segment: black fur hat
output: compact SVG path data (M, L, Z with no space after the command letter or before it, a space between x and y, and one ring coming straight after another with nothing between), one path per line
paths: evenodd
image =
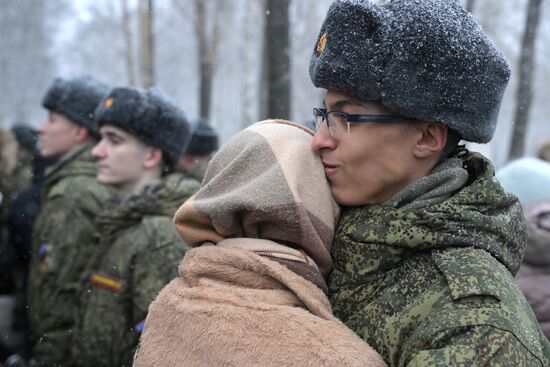
M62 114L72 121L85 127L95 136L99 136L99 129L94 120L94 112L97 106L104 96L108 93L109 89L107 85L88 76L83 76L71 79L56 78L46 93L41 104L47 109Z
M163 150L165 161L171 166L175 165L185 151L191 137L191 128L184 112L165 96L157 88L145 90L128 87L113 88L96 109L96 121L100 127L107 124L120 128L134 135L146 144Z
M30 126L24 123L16 123L10 128L19 146L29 152L34 153L37 151L38 132Z
M203 155L208 155L217 151L219 147L218 142L218 136L215 130L211 126L205 118L199 118L195 123L193 127L193 133L188 148L187 146L186 154L202 156Z
M318 87L345 92L365 101L375 101L409 118L429 121L440 122L459 132L465 140L482 143L488 142L494 134L502 97L510 75L510 69L505 59L489 40L472 16L454 0L380 0L376 2L365 0L337 0L331 6L320 32L310 64L310 74L313 84Z

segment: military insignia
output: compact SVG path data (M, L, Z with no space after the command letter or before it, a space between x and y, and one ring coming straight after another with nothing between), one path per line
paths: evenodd
M105 108L109 108L112 106L113 102L113 99L114 98L110 97L108 98L104 101L103 105Z
M123 289L124 285L124 281L121 279L114 276L109 275L102 273L94 271L90 276L89 280L92 285L106 289L114 293L121 293Z
M324 50L326 46L327 40L327 32L325 31L320 38L318 43L316 49L317 54L320 55Z

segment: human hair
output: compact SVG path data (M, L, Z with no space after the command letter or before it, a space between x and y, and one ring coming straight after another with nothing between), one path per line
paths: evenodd
M448 127L447 139L446 143L442 150L441 149L440 157L440 161L442 161L446 159L452 154L459 144L459 143L462 139L462 137L460 133L453 129L449 128Z

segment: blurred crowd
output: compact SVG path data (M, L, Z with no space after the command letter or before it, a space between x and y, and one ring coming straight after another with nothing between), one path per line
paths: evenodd
M158 89L143 90L127 87L109 89L106 85L87 76L70 79L55 79L43 98L46 118L37 128L25 123L15 123L8 129L0 128L0 200L1 204L0 251L0 360L8 366L45 366L64 361L65 365L127 365L132 357L149 304L161 288L172 278L187 247L172 227L172 216L176 209L198 189L210 159L218 148L218 135L207 119L188 120L184 112ZM81 343L74 344L70 336L78 331ZM69 360L77 354L84 362ZM113 353L106 353L105 344Z

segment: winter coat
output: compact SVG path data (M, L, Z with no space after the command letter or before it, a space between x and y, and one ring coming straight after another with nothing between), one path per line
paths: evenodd
M157 299L151 306L135 367L176 366L210 367L215 366L298 366L302 367L343 366L385 366L378 354L333 316L326 296L319 288L282 265L245 249L233 248L224 248L222 242L215 246L205 246L189 251L179 267L181 276L164 288Z
M546 201L527 206L524 210L527 223L528 233L528 238L524 261L519 270L516 279L521 289L532 307L546 337L550 339L550 201Z
M185 179L179 174L169 174L158 184L147 187L143 192L137 194L102 213L97 219L97 229L100 236L100 256L93 261L94 265L92 271L87 275L88 285L82 296L86 305L82 309L74 343L74 363L79 366L131 366L135 349L137 345L149 305L164 286L177 275L177 266L188 248L173 227L172 219L177 207L199 189L199 183L193 180Z
M199 192L181 206L174 219L178 232L194 249L188 253L179 268L180 276L168 285L151 305L135 362L135 367L206 366L384 366L379 355L332 315L328 299L322 289L326 289L324 276L331 270L330 248L339 211L331 195L320 159L310 148L312 133L297 124L280 120L269 120L252 125L234 137L212 158Z
M80 306L79 290L83 287L83 276L89 272L89 259L97 249L94 221L113 193L110 189L96 181L97 164L91 153L92 145L87 145L75 150L59 160L46 174L42 197L42 207L34 225L32 258L29 272L28 301L32 336L35 342L31 366L47 366L65 363L69 357L71 340L76 318L76 312Z
M506 193L494 179L494 171L489 161L477 154L469 154L461 158L469 176L467 183L450 197L439 203L416 209L403 209L382 205L370 205L344 210L333 244L334 270L329 280L330 298L335 315L379 352L390 366L548 366L550 362L550 346L539 327L532 311L513 278L519 267L523 254L525 242L525 227L520 204L514 196Z

